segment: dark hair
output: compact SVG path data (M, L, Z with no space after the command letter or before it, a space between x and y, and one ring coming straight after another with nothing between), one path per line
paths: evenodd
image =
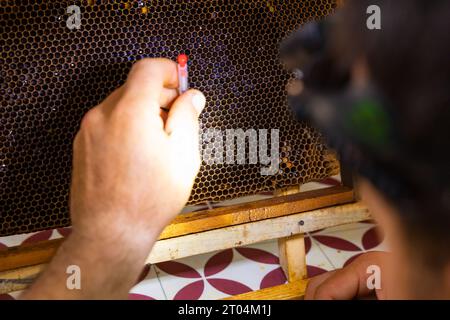
M450 261L450 251L448 247L450 243L450 161L448 157L450 144L450 1L441 0L429 1L417 0L350 0L345 2L341 14L341 20L335 33L335 37L340 64L350 66L358 57L364 57L368 65L372 82L376 87L389 101L396 115L395 122L396 132L402 137L399 149L398 163L388 163L392 174L404 177L410 192L405 200L389 196L377 182L375 177L368 177L399 211L407 237L419 251L426 255L425 259L430 266L441 268ZM366 11L369 5L378 5L381 10L381 30L370 30L365 26L368 15Z

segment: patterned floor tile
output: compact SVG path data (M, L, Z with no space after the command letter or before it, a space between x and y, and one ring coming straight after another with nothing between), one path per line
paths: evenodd
M15 300L15 296L14 298L13 293L8 293L10 294L0 294L0 300Z
M23 291L24 290L19 290L21 291L10 292L9 294L1 295L0 296L0 300L13 300L18 299L18 298ZM10 297L7 297L8 296Z
M155 265L157 273L168 299L218 299L233 295L270 287L286 283L286 278L279 264L277 239L244 247L225 250L209 254L201 255ZM329 261L325 254L321 251L318 245L314 243L307 236L306 241L308 272L311 277L333 269L333 265Z
M305 237L305 249L307 253L306 257L308 277L313 277L323 273L334 269L333 265L330 262L326 256L315 242L311 241L311 237Z
M157 264L156 269L166 295L170 299L218 299L259 289L274 285L285 283L286 279L279 265L278 256L271 252L276 249L276 243L268 243L245 247L225 250L208 254Z
M32 244L42 241L57 239L65 236L70 232L70 228L59 228L61 229L45 230L32 233L15 235L11 236L0 237L0 250L9 247Z
M279 264L279 252L277 239L264 242L234 249L236 250L242 259L241 262L241 268L248 278L254 278L256 283L252 288L254 290L262 289L286 283L286 277ZM252 265L252 268L246 271L248 265Z
M186 299L190 300L203 299L219 299L229 296L278 285L286 283L286 278L279 264L278 240L271 240L260 243L238 248L229 249L162 263L146 267L137 283L130 292L129 299ZM344 225L309 233L305 238L307 257L308 276L312 277L345 265L357 256L368 251L378 250L385 251L387 247L387 241L377 235L377 227L372 221ZM8 247L34 243L39 241L64 237L70 234L71 228L60 228L54 230L44 231L28 234L0 238L0 251ZM268 193L254 196L250 196L219 203L207 203L196 206L187 207L183 213L270 198L272 194ZM336 176L320 183L309 183L302 186L301 191L312 190L339 184L340 177ZM15 292L7 295L0 295L0 299L15 299L21 292Z
M160 283L152 266L146 266L143 271L140 278L135 286L130 290L129 297L130 300L162 300L166 299ZM0 300L13 300L18 298L18 296L24 291L16 291L5 294L0 294Z
M173 300L182 299L195 300L207 297L211 297L211 299L218 299L226 296L227 295L219 292L209 285L204 274L203 270L206 262L219 253L213 253L189 257L182 259L160 263L155 265L155 269L167 299ZM227 253L216 260L225 260L219 263L226 263Z
M324 232L311 235L312 241L317 244L320 249L325 255L333 266L335 268L341 268L349 264L354 259L362 253L372 251L386 251L388 247L387 242L383 237L378 234L379 230L376 226L367 223L367 227L350 229L339 232L334 231L330 233Z
M184 299L193 300L200 299L205 300L216 299L282 284L286 282L286 278L279 264L278 240L272 240L243 247L225 250L162 263L147 267L143 272L140 279L130 292L129 299ZM333 228L323 230L317 233L309 234L305 238L307 257L308 276L312 277L345 265L361 253L374 250L387 250L386 241L377 236L377 227L369 223L362 223L345 226L345 228ZM23 238L20 243L33 241L38 238L54 237L68 234L69 230L54 231L50 234L37 234ZM13 299L20 293L13 293L8 295L1 295L0 299Z
M161 285L160 281L157 276L154 266L147 266L145 267L137 284L130 290L129 299L134 300L165 300L167 299Z

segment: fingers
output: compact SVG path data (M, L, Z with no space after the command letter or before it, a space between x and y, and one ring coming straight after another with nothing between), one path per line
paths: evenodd
M167 107L175 100L178 95L177 87L178 85L178 79L176 65L173 61L165 59L143 59L134 64L130 72L126 83L112 92L99 106L105 114L109 114L119 105L125 109L138 106L145 108L153 108L155 112L159 112L160 107Z
M176 178L180 186L182 186L187 190L191 188L200 166L199 137L199 130L198 117L205 105L205 97L200 91L194 90L189 90L179 97L171 106L165 128L171 145L173 166L171 172Z
M364 284L360 282L359 274L352 268L348 267L343 269L338 270L335 272L317 287L314 293L313 299L318 300L350 300L364 294L361 290Z
M155 112L159 113L159 107L168 105L175 97L178 84L177 66L175 62L167 59L157 58L159 59L142 59L134 64L128 76L126 84L124 85L123 100L131 102L138 102L136 105L146 104L146 107L152 108Z
M163 89L160 96L159 102L159 106L162 108L168 108L175 100L178 96L178 91L177 89L173 89L163 88Z
M177 127L180 131L184 130L191 131L196 128L198 116L205 104L205 98L199 91L192 91L184 96L180 97L177 105L169 108L178 96L177 88L178 84L178 76L176 63L167 59L144 59L135 63L128 76L127 82L122 86L118 88L99 105L99 109L106 115L111 115L112 111L116 110L121 117L125 114L131 114L138 117L158 115L161 120L161 129L163 124L171 117L173 118L167 127L169 133L172 132L172 128ZM172 109L171 116L166 111Z
M309 280L308 283L305 294L304 299L307 300L312 300L314 299L317 288L321 286L323 282L324 282L333 275L336 271L330 271L314 277Z
M198 137L198 118L204 107L206 102L204 95L200 91L191 89L176 99L170 109L165 129L168 134L184 135L188 137Z
M303 81L297 80L292 80L287 84L286 88L288 93L288 95L295 96L297 96L301 94L304 90L304 86Z
M157 88L162 89L163 87L171 89L176 89L178 86L178 81L177 64L171 60L163 58L149 58L140 60L134 64L128 76L127 83L128 89L140 91L143 89L152 89Z
M369 266L374 265L378 266L383 270L385 269L384 262L387 254L379 252L372 252L361 255L357 258L349 265L342 269L337 270L320 275L311 279L308 284L304 298L308 300L312 299L325 300L329 299L338 300L345 300L366 297L375 292L367 286L367 280L370 274L367 271ZM383 294L384 287L380 290L376 290L379 297Z
M178 96L178 90L174 89L170 89L164 88L161 96L159 101L160 109L159 115L165 124L167 120L170 107L174 101Z

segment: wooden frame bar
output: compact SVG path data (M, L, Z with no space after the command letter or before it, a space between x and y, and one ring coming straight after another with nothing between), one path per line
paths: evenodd
M272 287L238 295L232 296L222 300L301 300L304 296L306 289L308 281L306 280L299 280L297 281L289 282L286 284Z
M161 240L156 243L146 262L151 263L156 263L193 255L239 246L276 238L288 237L287 250L287 275L290 282L300 280L306 276L300 263L295 262L305 258L300 253L296 254L292 250L299 239L297 235L335 225L354 222L369 219L370 215L366 207L359 203L356 203L315 210L277 218L258 221L236 226L206 231L199 233ZM12 281L11 279L27 280L34 279L43 268L42 264L0 273L0 289L0 293L8 292L13 289L18 290L24 289L30 282ZM294 245L288 243L294 239ZM297 272L295 267L301 267Z
M282 216L347 203L354 201L354 194L352 188L341 186L337 186L324 189L316 190L281 196L263 200L226 207L179 215L161 234L160 239L164 239L189 234L220 228Z
M369 219L370 215L366 207L359 203L350 204L321 209L275 218L268 219L234 226L201 232L194 234L157 241L146 263L156 263L214 251L247 245L267 240L288 237L314 231L328 227Z
M181 215L174 220L163 232L155 245L146 262L156 263L214 251L246 245L272 239L279 239L281 264L287 276L289 284L282 288L271 288L235 297L245 299L257 299L263 296L267 298L299 298L305 286L306 268L303 234L332 226L369 219L370 215L367 209L360 203L354 203L354 192L348 187L333 187L324 189L277 197L260 201ZM10 248L0 253L0 293L25 289L38 275L57 250L63 239L58 239L35 244Z
M352 202L353 200L353 193L351 189L344 187L334 187L326 189L317 190L291 195L278 197L254 202L209 210L180 215L163 231L159 238L161 240L179 237L184 235L195 234L206 231L234 226L238 225L312 210ZM57 239L36 244L19 246L10 248L4 251L0 251L0 272L17 268L40 264L48 262L64 239ZM237 246L241 244L237 241ZM228 229L231 231L235 229Z
M317 230L326 227L369 219L370 215L368 211L361 203L347 204L356 200L353 188L353 177L351 171L341 169L342 180L345 187L337 187L283 196L241 205L180 215L164 230L147 260L150 264L216 250L253 243L264 240L279 238L280 262L288 280L287 284L231 297L225 300L293 299L298 299L302 297L306 289L307 284L303 233ZM0 294L25 289L38 275L56 252L63 239L58 239L35 244L10 248L0 253ZM214 237L221 239L205 247ZM337 6L341 7L346 0L337 0Z
M278 239L279 255L280 264L287 278L288 282L293 282L298 280L302 280L307 278L307 274L306 255L305 247L304 234L298 234L292 236Z

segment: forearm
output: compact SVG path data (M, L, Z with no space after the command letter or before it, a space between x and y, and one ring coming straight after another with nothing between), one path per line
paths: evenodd
M159 234L159 230L150 230L143 235L136 234L130 237L116 237L112 239L95 241L84 239L75 233L71 234L66 241L62 244L54 258L43 273L30 288L20 298L25 299L126 299L129 291L138 278L150 251ZM67 270L69 266L79 266L80 285L79 289L70 288L67 284L69 277L75 276Z

